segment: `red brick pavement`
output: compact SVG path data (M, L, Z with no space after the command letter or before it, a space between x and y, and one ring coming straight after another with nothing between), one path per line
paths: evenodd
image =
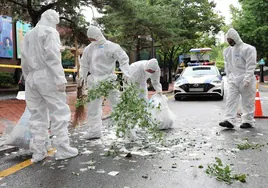
M23 113L25 109L26 104L24 100L19 100L13 99L15 100L6 100L0 101L0 134L4 131L5 127L5 121L9 121L14 125L17 123ZM70 109L72 113L72 118L73 116L75 111L76 93L77 92L68 92L67 95L67 102L70 107ZM103 105L103 117L107 117L111 113L111 109L110 105L108 101L105 101ZM170 84L169 89L170 90L166 92L171 92L173 88L173 84ZM149 97L155 93L153 91L149 91Z

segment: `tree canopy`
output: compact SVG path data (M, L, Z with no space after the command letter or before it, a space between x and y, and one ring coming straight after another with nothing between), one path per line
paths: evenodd
M237 9L233 7L231 8L232 12L233 20L232 24L233 26L239 33L244 42L248 43L256 47L258 56L259 59L265 57L268 59L268 23L268 16L267 18L268 10L268 1L266 0L241 0L238 2L240 2L242 6L242 10Z
M49 9L53 9L59 12L61 20L61 26L64 27L71 28L73 36L77 36L79 43L89 43L85 34L85 29L88 25L83 16L81 12L81 8L87 6L99 6L101 0L67 0L69 1L63 0L26 0L0 0L0 7L2 10L11 10L13 18L21 20L30 22L34 27L40 19L42 13Z
M215 3L207 0L124 0L114 0L106 5L103 10L104 16L98 19L99 23L103 26L106 34L111 38L129 50L134 50L139 51L138 47L150 46L150 43L143 40L144 44L137 45L138 41L138 36L146 36L150 35L154 40L155 44L154 45L158 47L163 62L168 64L169 72L176 66L178 55L185 52L188 52L191 47L204 47L196 45L206 43L200 39L206 35L208 38L213 39L208 43L212 44L216 42L213 37L220 29L223 24L223 18L217 15L213 10Z

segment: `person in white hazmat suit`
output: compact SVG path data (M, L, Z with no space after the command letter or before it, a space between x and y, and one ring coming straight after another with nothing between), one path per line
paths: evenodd
M85 48L80 61L80 66L79 75L80 73L79 83L83 80L87 82L87 86L89 90L97 87L100 82L109 81L116 81L117 75L114 73L115 69L116 61L119 61L120 68L126 77L129 77L129 59L125 51L117 44L105 39L100 29L92 25L88 28L87 35L91 43ZM89 129L87 133L81 137L84 139L89 139L100 138L102 135L101 131L102 123L102 99L98 98L88 103L88 119L87 124ZM117 90L112 90L107 98L110 102L113 108L118 104L120 97L120 92ZM88 77L88 72L91 74Z
M59 22L59 14L53 10L46 10L41 16L40 20L35 27L26 34L23 41L21 51L22 58L21 59L22 69L26 82L26 87L25 91L27 107L31 113L31 117L29 121L29 126L32 137L30 144L30 149L33 153L32 158L32 162L38 162L44 159L47 153L45 146L46 135L48 122L46 111L48 110L51 123L51 132L55 137L53 140L53 145L57 151L55 155L56 160L64 159L76 156L78 155L78 150L70 146L68 134L68 121L70 121L71 113L69 107L66 102L66 95L65 91L67 82L65 76L63 68L61 64L61 54L60 49L61 45L59 35L56 29L56 26Z
M142 92L140 92L139 97L145 99L147 102L148 100L148 96L147 81L150 77L151 81L151 82L156 92L157 93L161 94L162 92L162 86L160 82L160 67L159 67L157 59L153 59L155 58L148 60L143 60L135 62L130 65L130 78L126 81L131 82L137 84L138 88L139 88L144 91Z
M242 123L239 128L251 128L254 124L255 97L256 91L256 79L254 75L254 71L256 67L256 60L257 56L255 47L252 46L243 42L240 37L238 33L235 29L232 28L228 30L227 35L227 41L230 46L224 50L223 54L225 63L225 69L227 78L228 86L228 93L226 103L225 121L219 123L220 126L228 128L234 128L235 121L237 113L238 106L241 95L242 117Z

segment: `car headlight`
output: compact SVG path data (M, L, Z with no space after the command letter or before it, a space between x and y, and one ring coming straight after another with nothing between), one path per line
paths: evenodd
M213 80L212 83L215 84L221 84L221 80Z

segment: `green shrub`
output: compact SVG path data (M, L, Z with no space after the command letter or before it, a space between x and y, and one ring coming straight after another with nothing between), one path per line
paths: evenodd
M14 84L13 74L11 73L0 73L0 87L7 87L13 84Z

